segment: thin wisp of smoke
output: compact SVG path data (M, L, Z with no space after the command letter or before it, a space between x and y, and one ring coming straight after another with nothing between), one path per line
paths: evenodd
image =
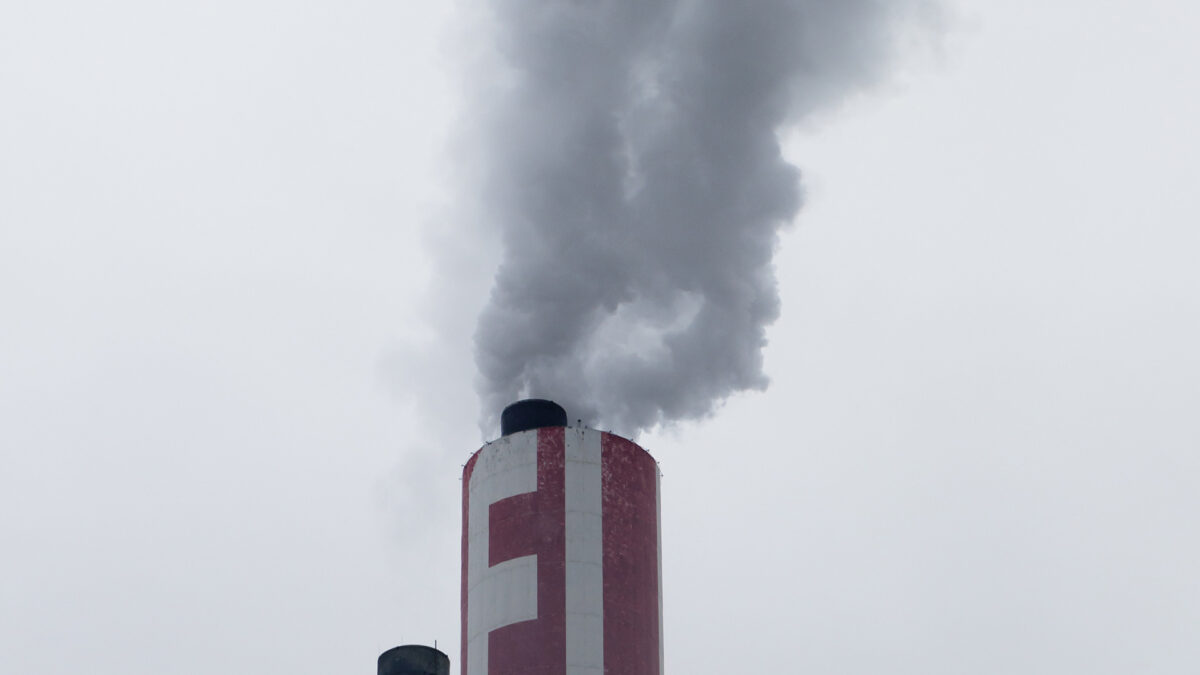
M498 229L503 251L488 304L478 320L475 345L485 429L491 430L502 406L525 395L552 398L589 423L631 435L659 424L707 416L731 393L767 387L762 355L767 329L781 311L772 260L780 230L793 220L801 204L799 173L781 154L779 129L879 79L894 50L897 33L923 4L918 0L756 0L750 3L715 0L499 0L490 7L502 73L480 88L477 102L484 125L482 206L486 227Z

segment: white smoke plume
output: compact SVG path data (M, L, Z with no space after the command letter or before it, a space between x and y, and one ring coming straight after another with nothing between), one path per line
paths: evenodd
M483 226L498 229L503 252L490 297L476 328L475 345L485 429L494 433L494 420L505 404L526 396L551 398L566 406L569 416L631 436L657 424L706 416L731 393L767 387L762 358L767 329L781 311L772 261L780 229L792 221L801 205L799 171L781 155L779 129L879 79L895 49L897 36L928 4L915 0L492 0L490 7L503 70L478 87L485 128Z

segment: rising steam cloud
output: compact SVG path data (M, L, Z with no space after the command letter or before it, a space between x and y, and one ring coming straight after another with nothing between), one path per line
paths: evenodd
M475 335L480 391L487 429L505 404L524 396L548 397L563 403L571 416L627 434L672 421L702 417L735 391L766 388L762 357L767 328L781 311L772 260L780 229L792 221L802 203L798 170L781 156L779 129L879 78L894 47L898 30L921 4L912 0L491 0L495 33L504 68L480 87L485 124L483 217L500 232L504 255Z

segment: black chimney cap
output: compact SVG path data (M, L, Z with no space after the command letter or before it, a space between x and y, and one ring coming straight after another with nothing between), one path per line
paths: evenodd
M382 653L378 660L378 675L449 675L449 659L447 655L432 647L417 645L407 645L393 648Z
M504 409L501 415L501 435L505 436L525 430L547 427L568 426L566 411L560 406L552 401L543 399L526 399L511 404Z

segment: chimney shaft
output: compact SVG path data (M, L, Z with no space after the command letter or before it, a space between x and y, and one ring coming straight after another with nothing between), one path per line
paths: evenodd
M538 423L519 429L502 424L505 435L474 453L463 472L462 675L509 673L567 672L567 663L581 672L662 675L658 467L651 455L630 440L592 429L566 426L566 412L548 401L537 401L536 410L549 402L553 417L533 416ZM524 400L506 409L503 418L514 408L530 404Z

